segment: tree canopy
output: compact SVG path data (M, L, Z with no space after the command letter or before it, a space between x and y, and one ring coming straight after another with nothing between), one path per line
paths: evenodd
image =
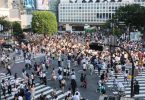
M6 20L5 21L6 16L2 16L1 18L0 16L0 24L3 25L3 31L9 31L11 28L11 22Z
M20 23L19 23L15 21L15 22L12 23L13 33L15 35L22 34L23 33Z
M34 33L47 34L52 34L57 32L58 30L57 22L55 14L49 11L35 11L34 13L33 11L32 24L32 29Z
M137 27L141 27L145 26L145 7L141 6L138 4L134 4L130 5L122 6L120 8L116 10L115 16L112 18L121 22L123 22L127 25L133 26L139 28Z

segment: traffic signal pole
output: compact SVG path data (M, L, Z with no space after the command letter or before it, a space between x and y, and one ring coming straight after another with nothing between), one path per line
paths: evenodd
M89 45L90 47L90 49L96 50L100 50L100 48L98 47L103 46L107 46L112 47L119 48L125 51L128 55L131 61L132 65L132 71L131 84L131 92L130 96L131 98L134 97L134 73L135 67L133 59L129 51L122 47L117 45L104 44L100 43L93 43Z

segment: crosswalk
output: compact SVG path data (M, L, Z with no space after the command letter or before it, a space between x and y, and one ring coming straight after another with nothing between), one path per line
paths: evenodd
M51 94L51 93L54 89L49 86L44 85L39 83L36 83L35 86L35 99L37 100L41 94L42 92L44 96L45 94L49 100L51 100L52 99ZM58 95L58 100L63 100L67 94L67 92L63 93L61 90L57 90L56 93L57 97ZM7 80L9 77L12 81L12 87L14 83L14 77L13 76L5 75L4 73L0 73L0 78L3 79ZM6 96L8 99L9 100L13 100L15 92L13 91L12 90L12 95L7 94L7 90L6 92ZM5 98L2 94L1 92L1 99L4 100L4 98ZM23 81L25 79L19 78L19 82Z
M106 83L107 87L112 88L113 86L114 76L117 76L117 81L123 83L123 84L125 88L125 97L130 97L131 89L131 80L128 79L128 82L124 81L124 74L122 73L120 73L116 75L113 75L113 78L109 78L109 79ZM145 99L145 71L142 71L142 72L138 74L135 78L135 80L137 80L140 86L140 89L139 94L135 94L134 98L137 98L143 100L141 99ZM116 95L119 93L117 91L113 91L113 94ZM104 69L100 71L102 72L101 73L103 73L104 70L105 72L105 69ZM95 69L95 73L98 73L97 69L96 71Z
M15 59L15 63L19 63L24 62L24 57L22 56L17 56ZM33 57L36 58L37 58L45 56L45 54L37 54Z

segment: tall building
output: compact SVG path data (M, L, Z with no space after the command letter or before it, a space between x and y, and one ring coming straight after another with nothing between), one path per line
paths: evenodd
M32 15L30 13L28 14L29 11L32 11L30 10L35 8L32 7L31 9L31 4L33 4L33 0L0 0L0 10L1 14L0 12L0 17L2 16L6 16L7 20L12 21L16 21L20 23L23 29L24 28L29 28L31 24L29 23L31 23ZM29 5L29 9L27 8Z
M12 21L17 21L21 23L22 28L31 28L32 16L33 11L38 10L49 10L49 1L51 0L0 0L0 17L3 16L7 16L7 20Z
M117 9L121 6L124 6L130 4L135 4L133 3L139 4L143 6L145 6L145 0L61 0L61 1L59 5L59 21L60 25L70 30L77 30L78 25L80 28L78 29L83 29L86 24L89 25L100 25L104 23L109 19L111 19L114 14L116 9Z

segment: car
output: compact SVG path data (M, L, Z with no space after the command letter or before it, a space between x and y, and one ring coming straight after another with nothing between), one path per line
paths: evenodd
M19 40L20 45L22 43L26 44L30 43L30 41L26 39L23 39Z
M13 48L13 46L12 45L7 43L3 43L1 46L4 48Z

